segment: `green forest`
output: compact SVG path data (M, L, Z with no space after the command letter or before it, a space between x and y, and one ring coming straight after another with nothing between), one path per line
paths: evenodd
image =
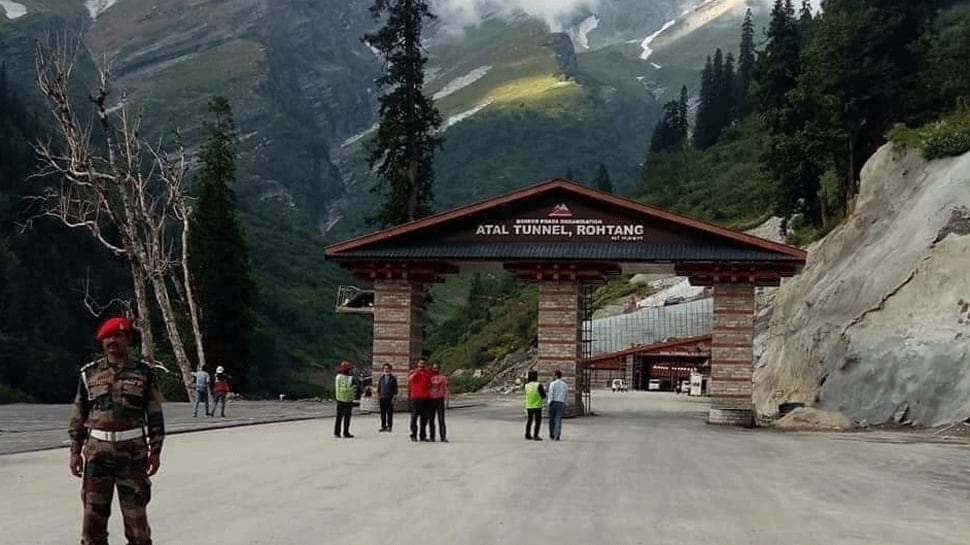
M790 0L777 0L761 45L749 14L740 32L738 52L713 51L704 68L692 131L686 113L686 97L666 104L664 117L657 125L639 185L632 192L635 198L733 227L747 228L774 214L789 220L790 242L798 244L818 237L844 218L856 195L861 167L878 147L891 140L922 149L928 159L958 155L970 150L970 75L958 66L970 55L970 6L966 2L940 1L933 2L828 0L821 14L812 12L809 1L797 6Z

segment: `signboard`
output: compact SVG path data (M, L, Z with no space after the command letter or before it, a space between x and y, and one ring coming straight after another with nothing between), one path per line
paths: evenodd
M605 217L602 212L597 213L564 203L558 203L550 207L508 218L501 218L489 221L484 219L475 224L473 238L479 241L522 241L523 239L582 242L591 241L643 241L647 233L647 227L642 223L619 217Z

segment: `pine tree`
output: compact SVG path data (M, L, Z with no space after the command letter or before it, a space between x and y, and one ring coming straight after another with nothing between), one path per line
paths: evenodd
M386 227L411 221L431 213L433 200L433 160L435 149L442 143L436 132L441 124L441 117L431 98L424 93L424 67L428 58L421 44L423 22L435 19L427 0L376 0L370 10L375 19L387 18L384 26L376 32L364 36L363 40L377 51L384 60L384 74L376 80L378 87L386 92L379 99L379 125L376 135L369 145L369 163L371 168L377 167L381 182L373 190L384 196L384 201L377 213L369 219L370 223Z
M796 86L801 70L800 58L801 50L801 39L795 19L794 7L791 0L775 0L771 13L771 19L767 34L768 41L758 63L755 78L755 87L760 111L770 130L778 132L782 113L786 103L786 95Z
M720 99L721 119L720 132L729 126L737 117L736 83L735 64L733 54L729 52L724 60L723 79L720 91L721 95Z
M802 2L799 13L799 23L801 28L810 27L814 18L811 1L809 0L802 0Z
M252 340L256 325L254 311L256 288L252 278L249 251L242 228L235 216L235 196L231 186L235 181L236 134L230 105L224 97L216 96L210 99L208 108L212 120L204 124L209 137L200 154L200 168L194 179L194 188L198 198L191 222L189 263L200 309L204 343L208 364L212 366L223 365L229 368L237 388L245 388L247 376L252 365Z
M597 175L594 182L595 188L606 192L613 193L613 186L606 167L603 163L600 163Z
M927 101L927 118L932 119L957 107L970 108L970 71L966 70L966 59L970 58L970 5L966 5L943 12L931 31L924 33L919 42L917 49L920 61L919 89Z
M700 99L695 121L694 138L694 146L701 150L708 148L717 141L716 126L716 86L713 61L708 57L701 75Z
M904 0L873 0L865 3L852 0L829 0L822 15L812 29L811 41L804 54L805 67L795 96L802 97L801 111L815 113L806 119L803 134L810 139L803 147L811 146L824 151L825 159L843 180L842 197L850 200L858 190L858 176L864 162L885 140L884 133L896 122L904 122L916 115L926 99L919 95L918 72L919 67L915 44L932 20L935 2L911 2Z
M675 129L678 143L680 147L686 146L689 130L689 94L686 85L683 85L681 90L680 97L678 104L676 123Z
M737 85L736 96L738 112L741 117L746 116L751 110L751 88L754 77L756 65L756 60L754 38L754 25L752 12L750 7L746 13L742 29L742 34L739 52L737 71Z
M683 148L686 142L686 131L683 127L684 123L681 113L681 101L668 101L663 108L663 115L655 127L651 141L651 151L656 152L669 151Z

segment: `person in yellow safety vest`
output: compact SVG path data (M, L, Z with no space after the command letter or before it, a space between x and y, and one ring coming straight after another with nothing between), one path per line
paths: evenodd
M543 402L546 397L546 392L542 384L538 382L538 375L537 371L533 370L528 372L525 387L525 406L527 414L527 421L525 431L525 440L532 440L541 441L540 430L541 426Z
M338 438L351 438L355 437L349 432L353 403L356 392L356 382L352 372L353 366L349 361L345 360L340 363L338 373L335 378L335 397L337 404L336 420L334 426L334 436Z

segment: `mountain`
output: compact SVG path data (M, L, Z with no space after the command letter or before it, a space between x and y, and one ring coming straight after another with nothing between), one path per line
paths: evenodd
M94 80L96 61L107 61L115 88L143 113L143 130L171 141L171 132L177 128L191 153L200 145L208 96L221 93L231 101L240 138L239 176L235 190L253 249L253 261L260 289L259 373L266 389L305 382L306 370L325 369L342 354L367 359L369 322L333 314L336 285L353 281L321 258L323 244L362 232L375 198L368 190L375 182L366 166L364 145L375 120L379 60L359 38L376 27L365 0L3 0L0 4L0 63L5 64L11 86L35 112L42 112L33 80L34 42L50 34L81 32L84 46L77 56L78 101ZM445 122L444 143L436 158L436 207L445 209L560 175L591 183L601 163L606 166L618 193L627 192L638 178L665 90L696 79L697 63L665 66L659 73L644 48L645 39L658 33L667 21L691 14L700 0L608 0L551 4L537 1L473 2L442 0L434 4L443 8L476 5L476 10L444 11L426 30L429 58L427 91L435 96ZM675 54L680 45L673 41L653 53L658 60ZM732 47L736 29L724 45Z
M359 38L378 24L369 16L369 1L311 0L159 0L148 3L131 0L5 0L5 5L23 6L15 19L0 17L0 43L11 74L31 93L32 41L51 28L82 30L90 59L107 59L117 88L126 90L129 102L143 108L146 128L162 135L177 127L190 147L198 145L207 96L217 92L230 98L242 138L239 195L246 205L299 217L315 225L326 239L341 238L366 228L357 219L374 203L367 189L375 182L365 166L363 145L375 120L377 90L373 83L381 63ZM658 70L654 59L667 59L685 48L676 44L685 27L697 29L696 14L725 2L692 0L565 2L553 13L545 2L466 2L440 0L442 17L427 28L428 92L434 94L446 122L444 147L438 156L437 206L448 207L569 172L581 180L591 180L600 162L607 165L621 192L637 177L664 90L694 80L713 39L690 40L705 53ZM736 21L720 17L725 46L736 41ZM661 46L648 57L644 45L650 35ZM529 154L521 152L523 141L534 146ZM668 20L677 24L658 34Z

